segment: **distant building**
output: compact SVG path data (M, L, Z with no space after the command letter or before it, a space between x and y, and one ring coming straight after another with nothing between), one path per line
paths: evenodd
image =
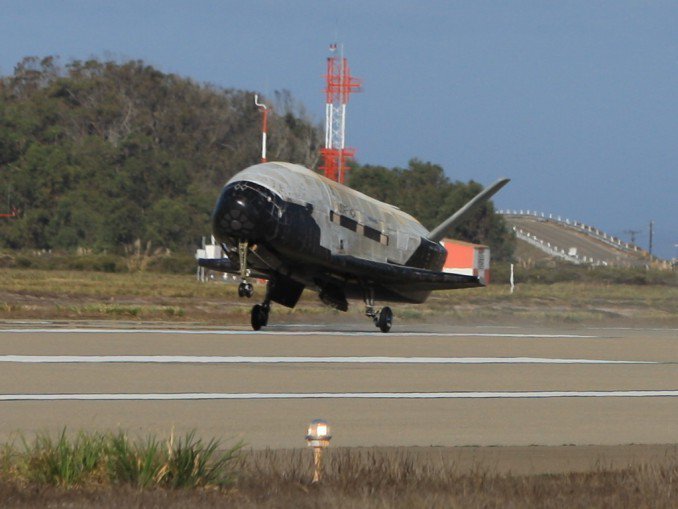
M224 257L222 246L216 243L214 236L211 236L211 243L206 245L204 236L202 243L203 247L196 250L195 256L196 260L202 258L215 259L219 259ZM203 267L198 266L196 275L197 279L203 282L207 280L207 275L208 271Z
M445 272L477 276L483 284L489 284L490 280L490 250L488 246L470 243L453 239L442 239L441 244L447 249L447 257L442 270Z

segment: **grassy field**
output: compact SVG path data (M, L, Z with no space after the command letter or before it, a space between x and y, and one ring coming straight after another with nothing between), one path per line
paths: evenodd
M0 497L4 507L92 507L364 507L368 508L451 507L642 507L669 508L678 505L678 461L674 456L653 464L633 464L621 468L593 467L589 471L554 474L522 475L496 472L484 467L462 468L441 456L416 454L408 450L348 449L330 450L326 453L324 478L318 483L312 484L312 457L309 450L239 452L235 449L208 455L205 461L190 461L205 450L205 445L192 442L180 452L184 457L168 461L165 452L163 462L146 461L153 469L132 463L101 443L105 437L79 435L80 450L74 441L66 443L57 439L46 447L44 436L14 455L12 469L6 460L0 475ZM153 439L142 442L143 458L156 455L146 444L162 442ZM138 472L150 472L151 482L141 484ZM120 443L122 434L105 439ZM183 471L184 484L173 483ZM92 475L75 477L73 471Z
M47 503L54 507L218 507L364 507L368 508L451 507L675 507L678 500L678 458L670 455L652 464L637 463L619 467L592 466L588 471L531 475L518 475L493 471L483 466L461 467L449 456L431 450L389 449L328 449L324 463L324 475L319 483L312 483L312 456L309 450L245 451L236 446L217 452L218 441L201 442L190 436L163 440L152 437L134 441L122 433L106 435L78 433L69 438L63 432L59 437L39 436L33 441L23 440L19 447L13 444L5 445L0 456L0 499L5 507L30 507Z
M0 319L109 320L155 321L215 324L247 325L251 306L263 297L264 285L257 285L254 298L250 300L237 298L237 284L218 281L201 283L191 276L140 272L134 273L116 273L23 269L0 269ZM493 285L477 289L436 292L425 305L393 304L396 320L403 322L512 322L596 322L678 324L678 286L569 282L549 284L531 283L518 284L512 295L507 285ZM361 302L353 302L347 317L322 305L314 292L306 291L295 310L274 305L272 324L308 320L323 322L363 320Z

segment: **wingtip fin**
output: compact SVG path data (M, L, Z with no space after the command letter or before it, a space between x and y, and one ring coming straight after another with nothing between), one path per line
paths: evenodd
M428 238L435 242L439 242L450 228L460 221L469 213L482 203L489 199L507 184L511 179L504 176L493 183L493 184L484 189L446 220L430 232Z

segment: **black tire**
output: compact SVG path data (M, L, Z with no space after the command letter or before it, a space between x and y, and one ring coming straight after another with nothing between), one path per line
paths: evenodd
M251 283L247 283L244 288L244 294L247 298L251 298L252 297L254 293L254 289L252 284Z
M259 304L253 306L251 313L251 325L253 330L257 331L267 324L268 318L268 314L264 307Z
M269 315L270 311L270 305L262 304L261 307L261 316L263 320L262 326L267 326L268 324Z
M389 307L385 307L380 311L377 323L377 327L384 333L389 332L392 326L393 317L393 313Z

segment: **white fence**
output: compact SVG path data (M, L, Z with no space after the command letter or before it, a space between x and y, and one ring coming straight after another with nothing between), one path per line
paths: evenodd
M513 226L513 230L516 234L517 238L530 244L536 247L550 255L567 261L576 264L580 264L584 263L594 265L608 265L606 261L597 260L592 257L580 256L576 253L569 252L550 243L538 238L533 234L526 232L519 228Z
M540 220L557 223L588 235L595 238L600 241L618 249L631 253L636 253L650 257L649 252L641 248L636 245L622 240L617 237L609 235L597 228L578 221L551 214L546 215L546 213L528 210L499 210L498 213L504 215L527 216L534 217Z

